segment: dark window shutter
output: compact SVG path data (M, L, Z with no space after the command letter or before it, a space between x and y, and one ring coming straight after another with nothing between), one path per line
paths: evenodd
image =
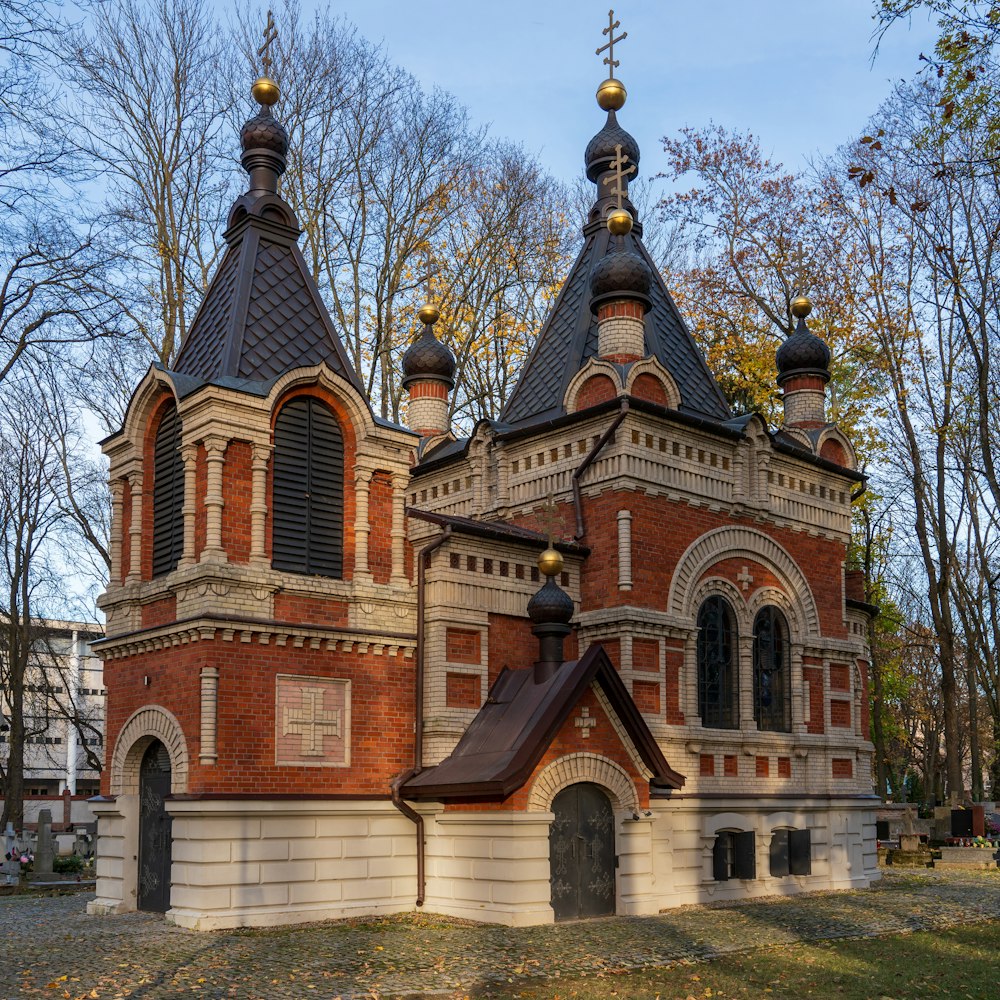
M175 569L182 554L183 542L184 469L181 454L181 425L175 405L170 404L161 416L154 443L153 472L153 542L152 575L156 577Z
M273 521L273 565L276 569L338 578L342 576L343 558L344 466L343 436L336 418L322 402L312 397L299 397L285 404L275 423L272 509Z
M729 843L731 834L724 832L717 835L713 848L713 876L716 881L724 881L729 879L728 853Z
M735 877L742 879L756 879L755 846L755 835L753 831L742 831L734 834L735 852Z
M811 875L811 835L809 829L790 831L789 838L790 873L794 875Z
M773 831L770 847L770 875L774 877L786 876L790 873L789 862L789 832L786 828Z

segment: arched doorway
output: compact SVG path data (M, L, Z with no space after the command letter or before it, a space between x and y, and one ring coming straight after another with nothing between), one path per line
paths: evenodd
M171 790L171 767L168 751L161 742L153 740L145 751L140 765L139 780L139 833L137 907L141 910L166 913L170 900L171 844L171 820L164 807L164 798Z
M557 920L609 915L615 913L615 841L614 818L611 803L607 796L597 785L590 783L576 783L562 790L553 800L552 810L555 815L550 828L550 867L551 903Z

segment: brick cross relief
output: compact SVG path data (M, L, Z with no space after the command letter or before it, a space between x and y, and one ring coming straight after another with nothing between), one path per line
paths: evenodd
M740 573L737 575L737 579L740 583L743 591L747 591L754 580L754 577L750 574L747 566L743 566Z
M302 708L294 708L286 705L283 710L282 735L302 735L302 748L300 752L304 756L322 757L324 753L323 746L323 737L327 735L341 737L341 712L339 708L328 712L323 709L323 688L303 688L301 692Z
M589 707L581 707L580 714L575 720L575 726L581 729L581 738L589 738L591 728L597 726L597 720L589 715Z

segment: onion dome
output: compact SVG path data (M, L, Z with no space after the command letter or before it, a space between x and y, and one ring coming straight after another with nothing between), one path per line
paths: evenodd
M242 149L246 152L257 149L265 149L278 154L283 157L287 155L289 144L288 134L283 125L273 117L270 107L264 105L259 114L249 120L243 125L240 135Z
M616 156L616 146L621 145L623 153L628 156L628 162L638 166L640 155L639 147L634 137L618 124L615 109L610 109L604 127L591 140L586 148L584 159L588 178L595 184L601 174L611 169L610 163Z
M805 320L813 308L810 301L804 294L795 298L791 305L792 312L798 321L795 332L785 340L777 352L776 359L778 372L777 381L779 385L795 375L809 375L822 378L825 383L830 379L829 365L831 358L830 349L822 339L809 331Z
M623 298L648 298L652 282L652 272L643 257L636 252L619 248L613 248L598 263L591 275L590 282L591 291L595 299L618 295Z
M574 611L573 599L555 582L556 575L561 571L563 564L562 556L554 549L548 548L539 556L538 563L539 568L547 577L546 582L531 598L527 607L528 616L535 625L545 625L549 624L566 625L572 619Z
M433 325L441 315L435 306L428 305L421 308L417 316L425 323L422 333L410 346L402 357L403 388L416 380L427 379L445 382L449 388L453 387L456 362L451 350L436 337L433 331Z

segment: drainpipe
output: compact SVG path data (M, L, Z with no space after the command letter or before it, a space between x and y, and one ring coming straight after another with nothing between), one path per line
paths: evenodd
M429 556L449 539L453 528L447 524L441 534L417 552L417 622L415 678L415 727L414 766L393 779L391 786L391 797L394 806L415 825L417 864L417 897L414 904L419 907L424 905L426 888L424 822L423 817L401 798L401 787L411 778L422 771L423 741L424 658L425 564Z
M585 537L586 531L583 515L582 502L580 490L580 479L594 461L628 414L630 408L628 398L622 398L619 412L617 416L572 475L572 487L577 529L573 540L578 541Z

